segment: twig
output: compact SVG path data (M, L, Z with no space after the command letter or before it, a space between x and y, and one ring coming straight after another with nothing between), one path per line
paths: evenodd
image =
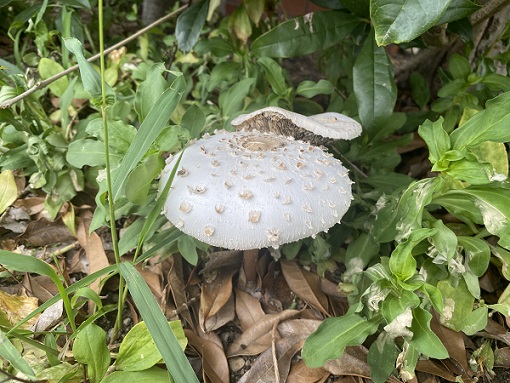
M280 321L276 321L273 326L272 331L272 351L274 368L275 376L275 383L280 383L280 376L278 363L278 359L276 345L276 335L277 327Z
M510 0L492 0L487 2L484 6L475 12L470 16L470 20L473 25L475 25L488 18L493 16L495 14L502 8L506 6L510 5Z
M0 109L4 109L8 108L35 92L45 87L64 76L78 69L78 65L75 65L45 80L39 82L31 88L15 97L0 104ZM104 56L115 50L134 40L156 26L174 17L187 8L187 4L148 25L137 32L118 43L104 50ZM96 60L100 57L100 52L90 57L87 61L92 62Z

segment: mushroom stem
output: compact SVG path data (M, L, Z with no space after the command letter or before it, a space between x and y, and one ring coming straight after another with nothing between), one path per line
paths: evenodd
M258 257L258 249L252 250L245 250L243 253L243 268L246 278L247 284L252 284L256 285L257 281L257 273L256 268Z

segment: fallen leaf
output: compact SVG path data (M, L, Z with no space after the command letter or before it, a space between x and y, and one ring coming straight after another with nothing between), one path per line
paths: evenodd
M494 350L494 354L495 364L497 366L506 368L510 368L510 347L501 347L503 348L498 348Z
M36 297L39 301L43 303L50 299L59 292L54 283L48 276L32 275L26 273L23 282L23 286L28 292Z
M207 377L208 381L212 383L229 383L229 369L227 360L223 348L216 342L200 337L194 332L188 329L185 329L185 333L188 340L188 344L196 350L202 356L202 364L204 379Z
M286 310L276 314L266 314L263 318L247 329L228 347L227 352L228 357L243 355L255 355L265 350L271 346L271 331L275 323L281 322L293 317L300 312L297 310Z
M231 268L238 269L242 264L242 251L232 250L228 250L226 251L220 251L212 252L209 256L203 268L200 273L202 274L206 274L218 269L225 268Z
M188 298L184 282L183 266L182 261L182 256L178 255L174 255L165 259L165 262L169 267L167 274L168 287L173 299L175 306L175 308L187 323L194 329L194 323L191 317L188 306L190 299L195 297Z
M456 376L449 371L445 368L442 368L431 360L419 360L415 370L425 372L433 375L441 377L441 378L451 382L456 382Z
M45 331L49 329L55 325L61 320L63 312L63 301L59 300L41 313L31 331L38 332Z
M370 378L370 369L367 360L368 350L362 346L347 346L341 357L336 359L327 361L323 367L327 371L334 375L342 376L346 375L364 377Z
M27 245L35 247L53 245L68 242L76 240L70 231L60 220L52 222L44 218L39 220L30 222L27 227L24 233L18 237L18 242Z
M235 296L231 295L226 303L212 316L209 316L205 321L202 315L202 311L199 312L199 320L202 325L202 330L207 333L215 330L222 327L228 323L234 320L235 316L235 308L234 297Z
M236 307L236 312L239 319L240 325L243 331L250 327L265 316L265 314L258 299L243 291L235 289Z
M280 262L284 278L293 292L304 301L313 307L321 311L324 315L329 316L329 309L327 297L321 290L321 286L320 277L316 274L303 269L298 263L293 261L281 260Z
M34 297L29 297L25 294L19 295L12 295L0 290L0 317L5 317L9 323L2 323L3 326L14 325L29 314L38 307L38 299ZM30 328L37 320L37 315L21 327L25 329Z
M292 366L289 374L287 378L286 383L324 383L331 374L325 370L321 368L308 368L302 359Z
M8 207L16 201L18 195L18 191L14 176L12 170L7 170L0 173L0 214L4 212Z

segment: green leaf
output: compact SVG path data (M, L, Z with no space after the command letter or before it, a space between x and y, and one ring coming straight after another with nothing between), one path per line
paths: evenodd
M0 173L0 214L2 214L11 204L15 202L18 196L18 192L14 176L11 170L7 170Z
M446 11L437 23L439 25L449 23L453 21L459 20L468 16L481 7L481 5L476 4L469 0L452 0L449 5Z
M257 63L261 65L265 73L267 81L268 81L274 93L280 96L284 96L287 90L282 68L277 62L272 59L268 57L261 57L257 59Z
M159 135L161 131L167 123L179 102L185 87L185 81L182 75L179 75L172 84L161 96L157 102L150 111L140 126L131 145L114 177L113 184L113 200L118 201L129 173L138 163Z
M358 107L359 116L364 129L375 134L374 130L381 127L386 120L392 115L396 100L397 95L397 91L393 76L393 72L392 65L383 47L376 46L373 31L365 40L361 51L356 59L353 69L353 80L354 92Z
M510 102L510 92L506 92L486 102L486 109L479 112L465 123L454 131L450 136L453 149L462 150L467 147L471 147L476 146L486 141L503 142L510 142L510 129L508 129L510 122L510 110L508 106Z
M75 339L73 346L73 355L77 362L87 365L87 377L91 383L96 383L101 381L110 364L110 356L106 341L106 332L98 326L94 324L89 324L79 332Z
M411 87L411 92L413 101L421 108L419 109L424 109L426 105L430 99L430 93L426 79L418 72L412 72L409 78L409 80Z
M467 263L470 269L476 277L481 277L486 271L489 265L491 254L490 248L487 242L482 239L474 237L459 236L457 237L459 245L463 248Z
M482 306L475 310L470 313L465 319L463 327L463 331L466 335L471 336L475 335L478 332L483 330L487 326L488 318L488 306Z
M471 69L471 65L468 59L464 57L457 54L453 54L449 59L448 64L448 68L450 72L454 79L466 79L472 71Z
M457 249L457 235L440 220L434 220L431 227L437 230L430 238L429 236L429 241L433 248L428 250L428 255L434 259L434 263L439 264L446 264L448 265L456 253Z
M119 265L121 274L125 278L127 285L135 303L141 314L153 339L156 344L169 371L175 381L184 383L191 382L198 382L197 378L178 342L159 306L143 278L131 263L123 263Z
M305 342L302 351L302 356L307 366L311 368L315 368L322 367L326 361L340 357L347 346L361 345L368 336L376 332L381 318L374 318L367 320L356 314L347 314L343 317L329 318L325 319L314 333L309 336Z
M66 159L68 163L77 168L81 168L86 165L89 166L105 166L105 158L104 143L96 140L83 138L84 139L79 139L70 143L66 155Z
M504 278L510 281L510 252L498 246L493 246L491 247L492 253L493 255L501 261L501 272Z
M251 87L255 82L255 78L247 78L238 82L220 95L219 100L219 105L222 111L223 116L227 119L229 119L233 117L243 109L244 103L244 99L250 92Z
M434 308L437 312L442 313L443 311L443 302L441 293L437 287L428 283L424 283L420 288L421 291L428 297L432 304Z
M76 56L84 88L86 92L90 95L92 103L95 105L101 105L102 101L102 94L101 79L100 75L85 58L81 42L75 38L65 38L64 41L68 50ZM113 105L115 102L115 94L112 88L107 84L105 84L106 105Z
M164 165L164 161L158 153L152 155L147 157L146 160L136 167L133 170L129 175L126 184L126 196L131 203L138 205L143 205L146 201L153 180L161 171Z
M414 309L420 305L420 299L414 292L403 290L398 296L390 294L381 304L381 313L384 318L388 324L390 323L397 317L403 313L409 308Z
M27 362L22 356L20 352L11 342L2 330L0 333L0 355L4 358L17 370L21 372L30 378L35 379L36 377L34 372Z
M162 357L147 328L146 324L142 321L135 325L126 335L121 344L119 350L115 364L116 370L129 371L142 371L150 368L160 361ZM187 344L187 340L184 334L180 321L174 321L168 323L180 345L183 351Z
M358 272L361 272L378 253L379 251L379 245L375 240L373 236L363 232L357 239L348 246L345 256L345 262L346 270L343 275L344 281L346 277Z
M345 39L354 29L359 24L360 20L356 17L348 13L337 11L319 11L314 13L310 16L300 17L282 23L256 39L251 46L254 55L260 57L264 56L277 58L284 58L302 56L318 51L324 50Z
M162 63L152 64L147 74L146 78L138 87L135 95L134 106L139 118L140 122L142 122L152 108L157 102L168 86L166 79L164 78L162 74L165 69Z
M481 164L482 163L486 162L492 165L494 175L500 175L508 177L509 173L509 160L505 144L498 142L485 141L479 145L469 149L469 152L475 156Z
M447 132L443 128L443 118L442 116L434 122L427 120L418 128L418 133L424 140L428 146L429 154L428 158L432 164L435 171L439 171L444 170L441 165L437 166L436 165L442 157L451 147L450 138Z
M472 312L475 299L469 291L465 282L463 279L457 280L451 276L449 279L443 280L438 282L437 287L440 291L443 297L444 306L443 311L440 317L442 324L456 331L462 331L464 327L467 316Z
M410 41L416 38L436 24L441 17L445 12L451 0L372 0L370 8L370 16L376 32L375 38L379 46L383 46L394 43L397 44Z
M58 63L53 60L44 57L40 59L38 66L38 70L42 79L45 80L59 73L64 71L64 68ZM69 82L67 76L63 76L49 85L50 90L55 96L60 97L64 93L68 86Z
M246 10L246 12L250 18L250 20L258 26L259 23L264 11L265 5L265 0L243 0L243 3Z
M196 265L198 261L198 254L196 248L196 240L190 236L186 235L179 238L177 242L178 249L181 254L187 262L193 265Z
M223 83L229 84L233 82L237 79L239 75L242 71L242 67L240 63L234 62L222 62L215 65L211 72L209 80L207 83L207 90L210 92L217 87L222 87Z
M420 229L413 230L405 241L399 244L391 254L389 264L391 272L401 281L406 281L416 274L417 263L412 254L412 249L420 242L425 239L434 235L437 231L437 229L430 229L422 228Z
M418 307L413 310L413 319L411 329L413 336L408 342L420 352L423 354L436 359L444 359L449 357L448 351L435 333L430 328L430 321L433 315L423 309Z
M182 13L177 19L175 34L180 51L187 52L191 50L198 40L202 29L206 20L209 6L209 0L201 0L193 4Z
M370 377L374 383L385 383L395 368L397 358L400 352L393 339L388 334L383 332L378 337L375 342L372 343L368 352L367 361L370 367Z
M128 382L145 383L172 383L174 382L171 378L166 370L156 367L155 367L142 371L116 371L112 373L105 377L101 383L124 383Z
M304 81L299 84L296 90L297 94L307 98L311 98L317 95L328 94L333 93L334 89L333 85L327 80L321 79L316 83L312 81Z
M193 139L199 138L204 127L206 123L206 117L204 113L200 107L194 103L187 109L182 118L181 125L190 132L190 137Z

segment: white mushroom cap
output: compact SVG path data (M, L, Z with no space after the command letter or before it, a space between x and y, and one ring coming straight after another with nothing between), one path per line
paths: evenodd
M342 139L349 140L358 137L362 131L361 125L355 120L340 113L330 112L320 114L307 117L300 114L277 107L267 107L251 113L241 115L234 119L231 123L237 130L251 130L253 129L264 132L270 132L285 136L291 136L297 139L309 142L315 144L325 144L331 141Z
M220 132L212 136L203 138L188 147L183 155L167 199L163 213L180 230L210 245L237 250L257 249L265 247L274 247L314 235L338 223L347 210L352 200L351 185L347 170L342 166L341 162L319 148L303 142L272 134L257 132ZM176 162L177 155L165 166L160 183L160 191L164 187Z

